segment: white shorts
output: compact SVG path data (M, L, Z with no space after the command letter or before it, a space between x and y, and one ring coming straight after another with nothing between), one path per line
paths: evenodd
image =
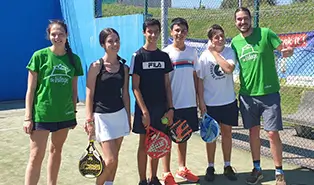
M125 108L113 113L94 113L95 131L96 141L99 142L107 141L119 138L130 134L129 126L129 122L126 110L125 111Z

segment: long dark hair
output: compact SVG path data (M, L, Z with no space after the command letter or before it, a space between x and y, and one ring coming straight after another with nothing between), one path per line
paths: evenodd
M99 42L101 46L104 46L107 38L110 34L115 33L118 37L120 41L120 37L118 33L115 29L111 28L106 28L102 30L99 35ZM117 56L117 60L122 62L124 65L126 62L126 60L122 58L118 55Z
M65 32L68 33L67 25L63 22L65 21L57 20L52 20L48 26L46 30L47 34L47 38L49 39L50 31L51 31L51 27L56 24L59 25L64 28ZM69 60L71 64L74 68L75 70L76 68L75 62L74 55L70 46L69 43L68 39L66 39L65 48L69 58Z

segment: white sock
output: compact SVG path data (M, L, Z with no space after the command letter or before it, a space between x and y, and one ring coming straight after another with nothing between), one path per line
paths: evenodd
M180 167L179 166L179 171L181 171L185 170L186 167L184 166Z
M113 185L113 182L111 181L107 181L103 184L106 185Z
M214 167L214 163L208 163L208 167Z
M225 161L224 163L224 167L231 166L231 165L230 161Z

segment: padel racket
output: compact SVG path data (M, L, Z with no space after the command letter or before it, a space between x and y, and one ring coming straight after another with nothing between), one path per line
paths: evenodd
M187 141L191 136L193 131L192 130L188 124L188 123L186 120L182 119L176 119L176 121L172 124L168 126L168 134L172 141L176 143L183 143Z
M146 152L150 157L155 158L160 158L164 156L171 151L171 141L169 137L164 133L150 126L148 126L147 130L145 143L146 145Z
M104 164L101 156L97 150L94 145L94 140L90 140L89 144L79 161L79 170L82 175L87 178L95 178L99 176L102 173L103 169L103 164Z
M200 133L201 137L205 142L210 143L214 142L216 140L220 133L220 127L216 120L214 119L206 113L205 113L203 117L201 122L200 123Z

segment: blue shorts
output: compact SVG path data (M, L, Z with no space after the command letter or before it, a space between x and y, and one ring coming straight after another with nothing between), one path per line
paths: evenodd
M270 94L261 96L253 96L239 95L240 106L240 110L242 117L244 128L249 129L255 126L256 126L260 125L261 117L263 117L264 126L264 130L269 131L276 131L283 130L283 128L281 110L280 102L281 102L280 94L278 93L274 93Z
M238 120L239 110L237 104L237 100L235 100L235 101L229 104L218 106L206 106L207 108L207 114L211 116L213 118L219 123L220 123L231 126L238 126Z
M161 118L163 117L167 110L167 106L162 104L161 105L147 106L150 116L150 123L152 127L156 129L165 133L167 132L167 130L166 125L161 123ZM138 105L136 103L135 108L135 110L133 123L133 127L132 131L137 134L146 134L146 130L143 124L142 119L142 112Z
M188 124L193 131L194 132L199 130L199 123L198 119L197 108L195 107L192 107L188 108L176 109L174 112L174 123L176 119L182 119L186 120Z
M76 118L72 120L65 121L59 122L34 122L33 130L47 130L51 132L55 132L62 129L67 128L72 128L76 126L77 124Z

